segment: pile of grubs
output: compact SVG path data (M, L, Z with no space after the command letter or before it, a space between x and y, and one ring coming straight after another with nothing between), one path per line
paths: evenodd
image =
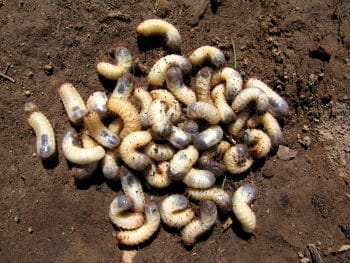
M104 176L109 180L120 180L124 194L116 197L110 204L109 217L119 230L115 236L120 244L132 246L140 244L149 239L159 228L161 221L168 226L179 230L181 238L185 245L193 245L199 236L211 229L217 218L217 207L224 213L233 214L246 233L252 233L256 227L256 217L250 206L256 195L256 187L252 184L244 184L232 194L215 185L216 179L229 173L233 176L246 172L252 165L255 159L264 157L275 147L283 143L284 139L278 120L288 115L288 103L264 83L256 78L250 78L244 84L241 76L235 69L225 66L226 62L224 54L217 48L210 46L202 46L192 52L188 58L177 54L180 50L181 38L177 29L166 21L150 18L137 26L136 31L142 36L160 35L164 37L167 47L173 53L159 59L148 73L147 80L150 87L134 87L131 73L132 57L127 48L119 47L114 50L115 64L101 62L97 64L97 72L105 78L117 81L116 87L110 96L100 91L93 93L85 103L76 89L71 83L65 83L59 87L58 92L72 125L83 127L80 137L73 127L65 133L62 143L62 148L65 158L74 165L72 169L76 179L88 178L101 164ZM36 133L38 155L46 159L56 154L55 135L50 122L33 104L27 104L26 109L29 113L28 121ZM176 181L178 185L184 185L184 195L172 194L164 198L159 205L153 202L147 203L139 176L143 176L147 186L159 189L166 188ZM195 75L190 87L186 86L183 78L184 74ZM200 201L199 209L195 209L188 199Z

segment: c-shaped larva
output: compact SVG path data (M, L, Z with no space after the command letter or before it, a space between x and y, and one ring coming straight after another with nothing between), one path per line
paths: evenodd
M208 200L212 201L225 211L229 210L231 206L231 195L226 191L220 188L216 187L214 187L206 189L197 189L188 187L187 186L186 191L190 199L193 199L199 201Z
M119 150L119 148L117 148L113 150L108 150L105 155L101 162L102 170L104 177L110 180L114 180L118 178L119 178L119 173L120 167L117 162L120 157Z
M253 163L253 159L251 158L250 153L246 145L241 144L237 144L228 149L224 155L223 161L228 171L232 174L238 174L242 173L246 171L250 168Z
M181 232L181 237L185 245L193 245L199 236L200 236L212 228L217 218L217 210L216 206L213 202L209 201L202 201L200 207L200 213L199 218L193 220L188 224L185 226Z
M169 186L172 182L172 181L168 174L169 164L169 162L165 161L158 164L156 164L152 163L151 167L146 170L144 174L145 179L150 186L158 188L164 188Z
M150 71L147 77L147 80L150 85L157 86L162 86L166 78L166 75L169 68L173 66L179 67L184 74L189 72L190 71L192 66L188 59L182 56L174 54L170 55L168 55L159 59L153 66Z
M170 175L173 180L181 180L184 174L188 172L196 162L199 156L198 150L193 146L191 145L186 148L177 152L170 161L170 165L169 169Z
M178 149L182 149L186 147L186 146L190 144L191 140L190 136L185 132L181 129L175 126L172 126L171 132L169 136L166 137L166 140L170 142L171 145Z
M213 104L213 102L210 95L211 85L211 80L213 72L212 71L209 67L202 67L204 68L200 69L196 75L194 82L194 88L197 98L198 101L206 102L207 103Z
M143 170L151 165L152 161L148 156L142 153L137 151L137 148L147 145L152 139L151 134L147 131L136 131L126 136L123 140L119 148L121 158L129 167L135 170Z
M245 110L240 112L236 115L236 119L233 124L228 125L227 130L230 135L234 138L237 138L245 126L247 121L251 114L249 110Z
M116 65L111 64L106 62L101 62L97 64L97 72L101 75L108 79L115 80L116 80L125 73L129 71L130 71L132 64L132 57L128 49L124 47L119 47L115 49L114 54Z
M287 116L289 111L289 107L287 102L278 94L274 91L267 85L263 82L262 81L255 78L250 78L246 83L246 88L255 87L259 88L265 92L269 99L270 107L272 112L278 117L280 117Z
M186 197L182 195L178 194L174 194L165 198L162 202L160 206L160 215L163 222L167 225L171 227L180 228L188 224L193 219L195 215L194 210L190 205L190 203Z
M148 120L148 110L151 103L153 99L152 98L151 94L146 90L142 88L136 88L134 91L133 97L138 101L141 107L140 116L141 121L143 129L144 128L148 128L149 125Z
M136 29L137 33L138 33L145 36L160 35L164 37L165 39L166 44L169 49L174 52L176 51L180 51L181 47L181 37L178 30L171 24L170 23L160 19L148 19L139 24Z
M123 99L128 100L131 95L134 89L133 81L132 79L132 75L128 72L126 72L119 78L115 87L111 95L111 97L117 98L119 99Z
M256 158L261 158L266 156L269 152L271 148L271 140L269 136L264 132L260 130L256 129L246 129L243 135L243 141L249 148L250 153Z
M117 233L116 238L119 242L121 244L132 246L140 244L144 242L150 238L157 230L160 224L160 215L157 207L155 203L151 203L145 206L145 215L146 219L144 224L140 227L134 230L130 230L122 231Z
M122 139L126 136L132 132L141 130L142 126L141 124L141 120L137 110L136 109L129 101L122 99L114 98L110 98L107 103L107 109L113 113L116 114L122 119L123 123L123 129L118 136Z
M144 150L144 153L149 157L154 160L160 161L164 161L168 160L172 158L175 152L174 148L171 145L167 144L157 144L153 142L149 143Z
M256 197L256 187L251 184L245 184L237 189L234 193L232 199L232 209L235 216L241 224L243 231L248 233L252 233L256 227L256 217L249 205Z
M87 107L89 111L93 111L96 112L102 117L106 114L107 110L107 106L106 106L108 98L105 92L100 91L96 91L98 92L95 92L91 95L90 96L87 101Z
M205 150L215 145L221 141L223 137L223 131L221 127L217 125L214 125L196 135L193 143L195 147L199 150Z
M222 82L226 83L225 84L225 96L227 100L227 101L231 102L234 98L242 89L243 81L241 76L238 71L232 68L228 67L224 67L224 68L214 72L212 79L212 86L215 86Z
M203 170L192 168L190 171L185 174L182 180L183 183L188 186L193 188L200 189L206 189L212 187L214 184L216 179L213 173L207 170Z
M213 125L219 123L220 119L219 113L216 107L210 104L205 102L198 101L191 104L187 107L187 116L191 119L204 119L209 122L208 123Z
M189 57L189 60L193 66L201 65L205 62L209 60L214 66L218 68L223 66L226 62L225 56L221 50L215 47L211 46L202 46L193 51Z
M218 110L220 117L221 121L224 123L231 123L235 118L236 117L232 109L228 104L224 94L225 90L225 88L224 84L218 84L212 91L211 96L213 100L215 106Z
M158 99L154 100L153 100L148 109L148 121L152 131L156 136L164 137L168 136L171 132L172 128L172 125L166 113L167 107L165 101Z
M37 154L42 158L48 158L54 155L56 151L56 149L55 134L52 126L47 118L43 113L36 111L34 111L29 115L28 120L29 125L33 128L36 135L36 146Z
M150 92L153 99L153 100L157 100L158 99L162 100L166 103L167 107L167 115L169 119L172 123L177 123L180 118L182 115L182 109L180 104L175 98L172 93L167 90L163 89L155 89L157 90L153 90Z
M181 72L180 68L176 67L171 67L167 72L166 82L167 84L167 88L179 101L187 106L197 100L195 92L184 84L182 72Z
M131 198L129 196L125 195L120 195L122 196L117 196L111 203L109 209L109 216L112 222L117 226L123 229L135 229L142 226L145 220L145 218L143 212L137 212L129 211L133 209L133 202Z
M88 148L83 148L79 146L78 145L78 135L75 130L71 129L65 133L65 134L63 138L62 145L62 147L63 153L66 159L73 163L78 164L84 165L85 164L89 164L98 161L103 158L105 154L105 150L101 146L97 146Z
M84 117L87 113L88 111L85 105L84 101L74 86L70 83L64 83L59 87L58 92L59 95L62 101L68 116L69 120L74 124L78 124L82 122Z
M262 114L266 112L268 109L270 104L269 103L269 99L265 92L259 88L255 87L251 87L249 88L243 89L234 99L232 104L232 108L235 113L237 113L245 109L250 103L254 101L255 103L255 110L256 110L258 114Z

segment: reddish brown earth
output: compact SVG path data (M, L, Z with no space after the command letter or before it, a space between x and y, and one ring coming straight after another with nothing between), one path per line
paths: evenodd
M109 59L109 49L124 44L138 61L149 68L164 52L163 46L137 42L136 25L147 18L162 17L177 26L183 38L182 53L186 55L199 46L207 44L221 47L232 65L231 39L236 44L239 70L245 78L255 76L265 81L287 99L292 113L285 121L283 131L287 139L287 146L299 152L294 160L282 161L274 153L245 176L237 179L228 179L224 187L231 191L245 182L254 182L258 189L258 195L253 207L258 219L258 228L252 238L243 237L236 226L223 232L222 221L217 221L215 228L191 249L184 248L177 233L169 232L162 227L152 240L139 248L133 262L301 262L298 253L307 256L306 247L310 242L317 246L324 262L350 262L349 252L335 253L341 245L350 243L350 191L349 182L350 140L349 136L350 78L350 5L348 1L212 1L196 26L192 26L200 1L99 1L12 1L0 0L0 70L4 71L8 62L11 66L6 73L15 79L15 84L0 77L0 123L1 191L0 208L0 262L119 262L121 251L113 237L114 228L108 219L108 205L120 190L119 185L108 185L100 176L87 185L77 185L68 173L69 169L60 149L58 161L45 166L35 155L35 134L26 122L24 103L31 101L37 104L53 123L59 145L64 132L70 125L56 90L63 82L70 81L77 87L85 99L94 91L104 89L95 71L96 61ZM136 85L145 84L144 75L135 79ZM53 65L53 74L45 72L46 65ZM311 145L303 145L305 135L311 139Z

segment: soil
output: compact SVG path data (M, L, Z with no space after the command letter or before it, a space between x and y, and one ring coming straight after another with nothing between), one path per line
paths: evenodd
M54 126L59 145L65 130L71 125L55 90L65 81L73 82L85 100L93 91L105 90L95 70L96 62L109 59L110 48L123 45L128 48L141 69L135 81L137 86L146 85L143 69L149 70L155 61L165 54L163 43L139 40L134 29L144 19L161 17L177 26L183 38L182 53L187 55L196 48L206 44L221 47L228 59L228 65L233 65L232 40L236 45L239 70L245 79L254 75L269 84L287 100L292 114L284 121L283 130L289 148L297 151L296 158L284 162L274 153L244 176L226 180L225 189L232 191L245 182L252 182L258 187L258 196L253 205L258 221L258 228L252 237L242 235L236 223L224 232L222 228L224 217L218 220L211 233L204 236L193 248L184 248L178 234L162 227L151 241L139 247L133 262L257 262L300 262L303 256L311 258L306 248L308 244L315 244L324 262L350 262L349 252L336 252L342 245L349 244L350 204L350 138L349 134L350 116L350 11L349 1L336 0L288 1L211 1L205 10L202 6L207 1L135 1L131 0L117 1L92 0L88 1L12 1L0 0L0 72L4 71L10 65L6 73L14 79L15 83L0 77L0 156L1 160L0 183L1 192L0 207L0 262L119 262L123 247L118 246L113 235L115 231L108 218L108 205L120 191L120 185L107 183L100 174L88 183L78 185L69 174L70 168L59 147L58 159L44 164L35 154L35 134L27 123L23 107L26 102L34 102L48 117Z

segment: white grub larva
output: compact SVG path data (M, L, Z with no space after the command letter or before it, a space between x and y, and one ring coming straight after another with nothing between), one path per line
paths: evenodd
M245 110L243 111L242 111L236 115L236 119L233 124L228 125L227 130L230 135L234 138L237 138L245 126L247 121L251 115L250 112L251 111Z
M180 118L182 114L182 109L180 104L175 98L172 93L167 90L163 89L157 89L151 91L151 95L154 101L158 99L162 100L166 103L167 107L167 115L169 119L172 123L176 123Z
M171 145L167 144L157 144L153 142L149 143L144 150L144 153L149 157L154 160L159 161L164 161L168 160L172 158L175 152L174 148Z
M105 92L100 91L96 91L98 92L95 92L88 98L87 103L87 107L89 111L93 111L96 112L102 117L106 114L107 110L107 106L106 106L108 98Z
M179 124L178 127L180 128L192 138L197 134L198 134L199 127L197 123L195 121L191 120L186 120L186 121Z
M212 71L209 67L205 67L201 69L200 69L196 75L194 82L194 88L197 98L198 101L200 101L208 103L213 104L213 102L210 95L211 85L211 80L213 72Z
M249 149L245 145L241 144L237 144L228 149L224 155L223 161L228 171L232 174L238 174L242 173L246 171L250 168L253 163L253 160L250 155Z
M235 216L241 224L243 230L247 233L251 233L255 230L256 226L256 217L249 205L256 197L256 187L251 184L245 184L237 189L234 193L232 199L232 209Z
M140 117L137 110L136 109L129 101L122 99L114 98L110 98L107 103L107 109L121 118L123 122L123 129L118 136L122 139L123 138L132 132L141 130L142 127Z
M74 86L70 83L64 83L60 87L59 86L58 93L62 101L68 116L68 117L73 124L78 124L82 122L84 117L87 113L88 111L85 105L84 101Z
M155 203L151 203L145 206L145 215L146 219L144 224L140 227L134 230L130 230L122 231L117 233L116 238L119 242L121 244L125 245L134 246L142 243L149 239L152 235L156 232L160 225L160 215L157 207Z
M189 58L190 61L193 66L202 65L207 61L210 61L212 65L213 65L218 68L223 66L226 62L225 56L221 50L215 47L211 46L203 46L199 48L198 48L192 52Z
M116 80L131 69L132 63L132 57L128 49L124 47L117 47L114 52L114 56L116 63L116 65L111 64L106 62L101 62L97 64L97 72L104 77L108 79L115 80Z
M224 93L225 92L225 88L224 84L218 84L212 91L211 96L213 100L215 106L218 110L220 116L220 120L224 123L230 123L235 119L235 115L232 109L228 104Z
M247 124L248 128L254 128L261 124L266 132L269 136L273 147L277 147L279 145L284 143L285 141L284 137L279 124L277 120L271 113L267 112L264 115L254 116L248 119Z
M123 74L118 80L116 85L111 95L111 97L114 97L119 99L123 99L127 100L132 94L134 87L133 83L132 76L131 74L127 72L128 73Z
M243 135L243 142L247 145L248 145L250 153L256 158L261 158L266 156L269 152L271 148L271 140L269 136L264 132L260 130L256 129L246 129Z
M147 37L149 36L156 35L160 35L164 37L167 46L172 52L180 51L181 47L181 37L178 30L171 24L170 23L160 19L148 19L139 24L136 29L137 33Z
M169 162L165 161L161 162L157 165L152 163L151 167L146 170L144 174L145 179L150 186L157 188L164 188L169 186L172 182L172 181L168 174L169 164Z
M28 120L29 125L33 128L36 135L36 145L37 153L40 157L45 159L51 157L55 154L56 150L55 134L52 126L46 116L42 113L38 111L34 111L29 115Z
M162 202L160 206L160 215L163 222L168 226L176 228L180 228L186 225L191 222L195 215L194 210L190 205L190 203L186 197L182 195L178 194L174 194L165 198Z
M96 112L90 112L85 116L84 120L85 126L91 136L99 143L103 146L109 149L112 149L119 145L120 141L117 135L107 129Z
M223 82L225 83L225 93L224 93L227 100L228 101L232 101L235 96L242 90L243 81L241 76L238 71L232 68L228 67L224 67L224 68L214 72L212 79L212 86L215 86Z
M289 107L287 102L278 94L274 91L266 84L260 80L259 80L255 78L250 78L246 83L246 88L252 87L256 87L259 88L265 92L269 98L270 106L271 111L278 117L280 117L287 116L289 111Z
M150 85L157 86L162 86L166 78L166 75L169 68L174 66L179 67L184 74L190 71L192 66L188 59L182 56L174 54L170 55L168 55L159 59L153 66L150 71L147 77L147 80Z
M65 134L63 138L62 145L63 154L67 160L73 163L78 164L84 165L85 164L90 164L98 161L103 158L105 154L105 150L100 146L85 148L78 146L78 135L75 130L69 129Z
M196 189L188 187L186 189L187 194L188 193L189 198L199 201L208 200L212 201L225 211L228 211L231 207L231 195L226 191L222 189L217 187L213 187L208 189Z
M157 99L150 104L148 111L148 121L152 131L155 135L162 137L166 137L170 134L172 129L172 125L166 113L167 106L166 105L165 101Z
M147 145L152 139L151 134L147 131L136 131L126 136L123 140L119 148L121 158L129 167L135 170L143 170L151 165L152 161L148 156L142 153L137 151L137 148Z
M144 128L148 128L149 125L148 120L148 111L149 107L153 100L151 94L146 90L142 88L136 88L134 91L133 97L139 102L141 107L140 116L141 121L143 129Z
M170 135L166 138L170 143L173 146L178 149L182 149L186 147L186 146L190 144L191 140L190 136L181 129L175 126L172 126L172 129Z
M176 67L171 67L167 72L166 82L167 84L167 89L171 91L171 92L179 101L187 106L197 100L195 92L184 84L182 72L181 72L180 68Z
M199 156L198 150L193 146L191 145L186 148L177 152L170 161L169 174L173 180L181 180L184 174L186 174L192 167L196 162Z
M137 176L133 174L130 170L123 166L121 166L120 171L121 182L122 188L125 194L131 198L133 202L133 207L136 212L144 212L145 200L144 194L141 183Z
M112 222L117 226L121 228L130 230L131 229L135 229L142 226L145 220L145 218L142 212L137 212L129 211L133 209L133 202L131 198L126 195L122 195L117 197L111 202L109 209L109 216Z
M237 113L245 109L249 105L253 102L255 102L255 109L258 114L262 114L266 112L268 110L269 106L269 99L265 92L259 88L255 87L251 87L249 88L243 89L234 99L232 104L232 108L235 113Z
M213 125L219 123L220 119L219 113L216 107L210 104L205 102L198 101L191 104L187 107L187 116L191 119L202 119L206 120L209 124Z
M119 173L120 167L117 162L119 157L119 148L115 149L106 151L106 153L104 157L101 162L102 170L104 177L110 180L114 180L118 178L119 178Z
M193 143L195 147L199 150L205 150L215 145L221 141L223 137L223 131L221 127L217 125L213 126L212 126L196 135Z
M123 128L123 120L120 118L116 118L118 119L114 119L108 126L108 130L109 130L114 133L114 134L119 135L119 134Z
M198 219L193 220L182 229L181 233L181 237L186 246L187 245L190 246L194 244L198 238L200 236L212 228L217 218L217 210L216 206L213 202L209 201L202 201L200 207L200 214Z
M190 187L198 189L206 189L212 187L214 184L216 179L213 173L207 170L203 170L192 168L190 171L185 174L182 180L183 183Z

